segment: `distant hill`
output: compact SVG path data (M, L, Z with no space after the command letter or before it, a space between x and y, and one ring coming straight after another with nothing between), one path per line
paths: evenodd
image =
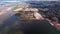
M44 7L48 6L59 5L60 7L59 3L60 5L60 2L54 1L29 1L25 2L30 4L30 7L36 7L37 8Z

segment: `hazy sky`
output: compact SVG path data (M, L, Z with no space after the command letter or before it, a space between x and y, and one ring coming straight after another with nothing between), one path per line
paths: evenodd
M59 1L57 0L0 0L0 2L16 2L27 1Z
M37 1L37 0L10 0L10 1ZM39 1L57 1L57 0L39 0ZM0 0L0 1L6 1L6 0ZM8 0L7 1L8 1Z

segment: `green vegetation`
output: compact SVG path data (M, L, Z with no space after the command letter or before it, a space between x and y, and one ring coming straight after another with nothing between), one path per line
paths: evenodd
M18 16L19 19L26 19L30 20L30 19L34 18L33 15L33 13L29 12L26 14L27 13L23 10L19 10L21 11L15 11L18 12L14 15Z

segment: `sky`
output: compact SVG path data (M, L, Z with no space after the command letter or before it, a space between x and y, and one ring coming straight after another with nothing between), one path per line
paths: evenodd
M58 0L0 0L0 2L16 2L27 1L60 1Z
M1 1L59 1L57 0L0 0Z

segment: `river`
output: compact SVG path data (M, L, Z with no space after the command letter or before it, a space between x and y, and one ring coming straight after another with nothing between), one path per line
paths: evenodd
M17 13L15 13L9 8L11 8L10 6L7 10L7 11L4 12L6 13L1 14L1 12L0 11L1 16L0 14L0 31L2 31L6 26L11 25L15 20L16 22L17 18L15 15Z

